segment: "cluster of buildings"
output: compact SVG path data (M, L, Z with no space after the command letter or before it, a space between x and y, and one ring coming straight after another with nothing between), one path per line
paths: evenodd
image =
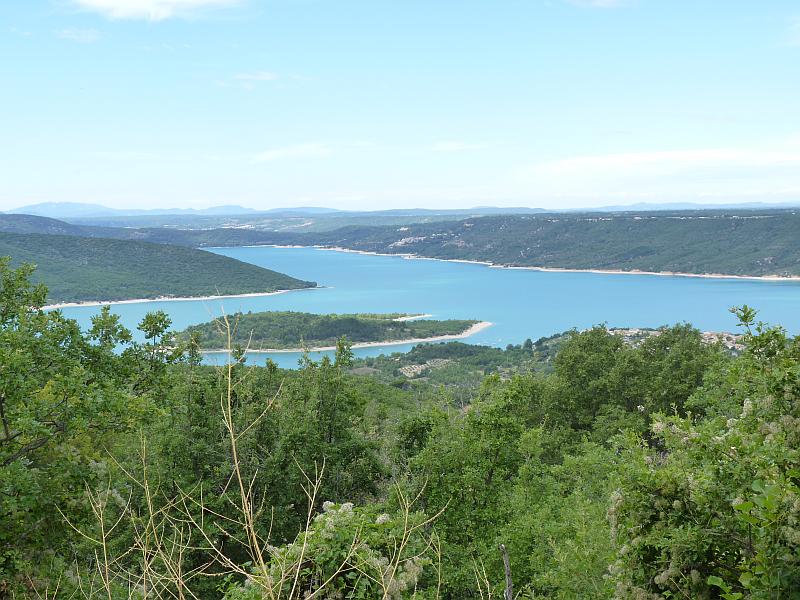
M449 359L435 358L425 362L424 364L419 364L407 365L399 368L400 373L407 378L415 378L420 376L430 369L436 369L445 366L452 361Z
M729 351L738 353L745 349L743 342L742 335L725 332L706 331L701 333L702 342L709 344L719 343ZM638 347L645 339L661 335L661 330L657 329L639 328L614 328L609 330L610 333L622 337L624 343L633 347Z

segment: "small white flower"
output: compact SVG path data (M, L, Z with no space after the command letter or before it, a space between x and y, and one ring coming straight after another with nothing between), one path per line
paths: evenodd
M742 419L750 415L752 411L753 404L751 400L749 398L744 401L743 405L743 409L741 415Z

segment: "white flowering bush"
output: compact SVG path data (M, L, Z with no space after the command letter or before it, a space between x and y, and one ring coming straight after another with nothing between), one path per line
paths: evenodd
M313 520L310 527L299 535L293 543L270 549L269 572L265 575L254 574L244 585L237 584L229 587L226 596L228 600L246 600L266 598L281 598L372 599L377 598L396 599L412 597L425 567L431 564L434 547L424 533L425 516L420 513L398 512L394 514L378 513L374 510L357 508L351 503L338 504L325 502L320 513Z
M630 437L625 447L627 467L621 488L613 495L608 513L618 555L610 570L620 598L648 599L677 597L690 598L796 598L800 589L800 382L800 345L788 339L781 330L753 324L753 315L746 307L738 312L747 332L748 352L733 364L721 388L713 391L714 397L727 396L728 411L700 420L693 417L659 416L653 421L648 439Z

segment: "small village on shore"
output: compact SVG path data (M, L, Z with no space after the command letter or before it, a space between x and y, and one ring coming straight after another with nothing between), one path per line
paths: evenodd
M744 350L743 335L727 332L705 331L701 333L702 341L707 344L712 344L719 343L727 350L738 354ZM661 330L649 328L613 328L608 331L623 338L624 343L633 347L638 347L646 338L661 335Z

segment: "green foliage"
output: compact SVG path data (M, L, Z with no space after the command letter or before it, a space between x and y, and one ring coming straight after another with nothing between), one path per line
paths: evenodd
M222 368L201 365L198 335L177 341L166 313L150 313L139 323L143 341L137 343L106 306L85 332L58 311L43 311L47 291L33 283L31 267L12 269L6 259L0 269L0 597L69 597L79 593L110 598L175 597L294 600L310 595L333 598L472 598L503 593L504 571L498 544L508 548L515 588L523 598L797 598L800 576L800 342L761 322L748 306L735 310L745 330L746 351L736 358L709 344L688 324L665 327L631 346L602 326L500 350L453 344L419 346L407 355L370 359L377 376L361 377L348 341L332 337L336 357L313 361L307 354L296 371L247 365L240 351ZM398 365L438 360L438 374L391 386ZM389 318L357 317L395 327Z
M566 339L566 334L559 334L531 342L530 349L517 345L512 345L504 349L459 342L447 342L418 344L409 351L359 359L354 372L369 375L381 381L404 389L420 391L442 388L455 404L461 406L469 404L487 375L496 374L506 380L514 374L552 371L552 362L560 346ZM411 377L400 369L409 366L425 369Z
M559 380L565 387L563 394L571 403L566 407L572 416L572 426L576 428L588 428L597 416L601 406L609 402L613 386L612 375L613 368L616 364L618 356L624 349L622 340L617 336L610 335L604 327L597 327L583 333L575 335L558 353L554 365Z
M478 396L465 411L443 419L434 412L406 421L400 439L416 482L424 487L423 497L432 509L447 508L436 524L442 539L445 590L450 597L465 597L475 588L475 568L502 573L497 545L503 542L510 551L514 572L520 576L519 589L526 589L538 597L603 598L611 595L610 583L604 576L615 551L606 518L607 500L615 488L620 463L610 441L623 432L644 432L650 413L667 403L681 407L702 383L704 373L711 365L727 361L718 348L700 343L699 331L681 325L664 329L635 348L623 345L621 338L600 327L574 334L560 344L552 374L533 373L514 377L506 383L495 377L486 378ZM498 592L502 580L498 576L490 583ZM422 450L417 449L420 440L425 440Z
M606 501L613 489L618 460L609 448L589 443L580 444L558 464L549 464L542 460L543 443L548 436L545 430L537 427L521 439L520 444L525 460L510 499L512 517L499 534L517 560L514 571L522 588L539 597L578 598L609 598L613 594L606 576L607 567L615 553L609 530L605 525Z
M456 596L474 587L474 553L481 555L496 554L494 534L497 526L509 519L507 498L511 490L510 481L519 468L521 457L516 443L525 428L515 411L519 407L503 396L489 398L476 404L463 416L440 424L429 436L430 443L411 461L411 468L419 485L424 487L423 496L430 511L446 510L437 525L443 539L443 558L447 575L445 591Z
M385 476L385 470L376 453L377 445L363 434L360 425L367 400L349 383L345 372L349 366L348 351L340 352L334 363L325 357L318 363L308 361L295 377L285 379L273 418L268 420L264 428L254 431L252 442L260 448L260 463L252 466L260 470L259 476L271 505L275 507L276 521L273 529L279 539L288 539L305 518L305 504L301 489L304 479L302 472L313 473L316 465L324 464L328 475L323 480L320 490L321 497L336 502L362 502L376 493L380 482Z
M130 340L130 335L105 311L96 319L91 334L84 337L75 321L65 319L59 311L47 312L40 309L46 294L43 288L30 283L31 268L10 269L7 261L0 262L0 412L0 580L26 565L36 565L44 549L59 549L69 539L59 509L79 523L86 519L89 508L81 501L81 490L97 481L104 470L105 449L114 447L154 412L150 394L136 394L128 377L130 370L124 358L113 353L114 346Z
M730 410L699 421L690 415L657 416L652 424L650 443L631 437L625 443L624 479L610 509L611 523L620 546L614 569L619 597L638 597L645 593L688 597L759 598L795 598L800 590L800 453L800 397L798 348L780 329L759 325L752 329L755 314L746 307L738 311L747 330L747 352L738 361L724 366L723 394L741 400L727 405Z

